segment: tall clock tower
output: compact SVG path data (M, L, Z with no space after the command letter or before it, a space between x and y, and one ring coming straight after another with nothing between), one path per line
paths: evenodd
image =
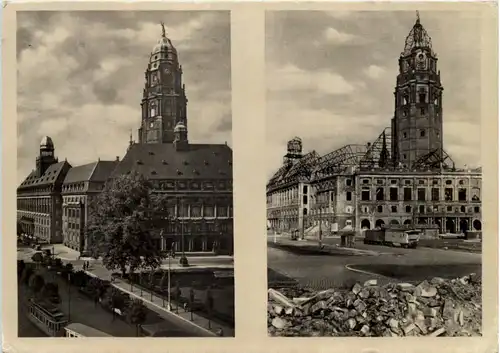
M162 22L162 35L157 44L151 53L147 69L145 73L145 86L141 105L142 111L142 117L141 126L139 129L139 143L173 143L175 139L174 131L176 124L181 123L187 127L187 118L186 113L187 99L185 93L185 88L182 82L182 66L179 65L177 52L170 39L166 36L164 24Z
M437 152L442 159L443 142L442 97L442 88L440 78L440 73L437 69L437 57L432 48L431 39L420 22L418 11L416 22L406 39L405 47L399 58L399 73L397 77L397 84L395 90L395 110L392 122L392 149L395 166L401 164L410 168L419 157L432 152Z

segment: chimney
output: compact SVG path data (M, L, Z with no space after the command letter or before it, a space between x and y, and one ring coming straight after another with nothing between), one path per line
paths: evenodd
M116 156L116 161L120 161L120 160L119 156Z

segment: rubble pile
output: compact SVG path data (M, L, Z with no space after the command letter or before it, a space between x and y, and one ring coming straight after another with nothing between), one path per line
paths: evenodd
M292 288L283 288L282 290L268 289L268 331L271 336L373 336L380 337L423 336L481 336L481 275L472 274L461 278L448 280L437 277L416 285L409 283L392 283L382 286L377 285L377 280L369 280L362 285L357 283L349 290L340 290L330 289L318 292L306 289Z

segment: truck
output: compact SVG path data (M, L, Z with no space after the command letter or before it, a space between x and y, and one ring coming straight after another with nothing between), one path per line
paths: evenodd
M418 243L420 238L421 230L398 228L381 228L379 229L366 230L364 233L364 244L372 244L394 246L400 246L404 248L417 248Z

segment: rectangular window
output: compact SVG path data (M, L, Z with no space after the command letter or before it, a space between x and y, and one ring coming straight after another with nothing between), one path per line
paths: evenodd
M308 199L307 195L304 195L303 198L303 204L306 205L307 205L308 201Z
M445 201L453 201L453 189L451 188L446 188L445 191Z
M303 194L307 194L308 190L308 189L307 185L304 185L303 188Z
M376 200L379 201L383 201L384 199L384 189L383 187L379 187L378 189L377 187L376 194Z
M424 188L418 188L417 192L418 200L419 201L425 201L426 199L426 189Z
M410 188L404 188L404 201L411 201L412 199L412 189Z
M419 208L419 213L425 213L425 206L424 205L420 205Z
M439 188L432 188L431 192L432 196L432 201L439 201L440 197L440 192Z
M393 213L397 213L397 206L391 206L391 212Z
M458 193L458 197L459 201L467 201L467 190L464 188L460 188L462 189L459 189Z
M206 217L214 217L214 206L212 205L204 205L203 208L203 216Z
M346 179L346 186L351 186L352 184L352 183L351 179Z
M362 190L362 196L361 194L362 201L369 201L370 199L370 191L368 190Z
M426 94L424 93L420 93L419 96L419 103L425 103L426 101Z
M398 201L398 188L391 187L390 190L390 200L393 201Z
M193 205L191 209L191 217L201 217L201 207L198 205Z
M217 206L217 216L220 217L227 217L227 207L225 206Z
M347 201L351 201L352 199L352 194L351 192L347 192L346 195L346 199ZM333 198L333 193L332 196Z

